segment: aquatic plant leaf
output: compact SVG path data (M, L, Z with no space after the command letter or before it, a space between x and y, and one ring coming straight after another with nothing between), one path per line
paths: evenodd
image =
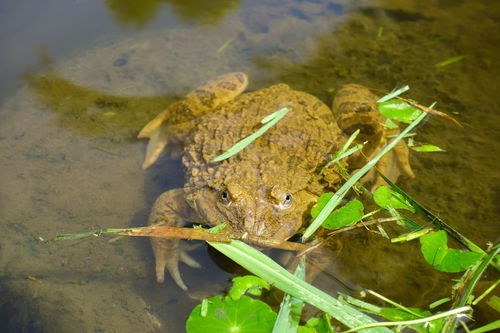
M418 152L442 152L446 151L437 146L428 144L424 144L426 145L417 146L413 146L410 148Z
M331 213L325 220L322 225L325 228L331 230L340 228L346 226L351 225L359 221L363 217L364 213L364 207L362 203L358 200L354 199L346 204L340 208ZM316 218L319 214L321 210L322 210L333 195L333 193L325 193L318 198L317 203L311 210L311 217Z
M392 190L385 186L380 186L373 194L374 201L382 208L387 209L390 207L397 209L405 209L410 211L414 213L415 209L405 197L398 193Z
M261 301L253 299L248 296L242 296L239 300L234 300L229 297L225 298L219 296L208 298L208 303L206 315L202 317L201 310L201 304L195 307L191 313L186 323L186 331L189 333L204 333L208 332L229 333L235 332L244 333L270 333L277 315L270 306Z
M395 99L391 99L391 100L384 102L378 104L378 109L381 114L388 118L408 124L415 120L422 112L422 111L414 107L403 101Z
M481 259L483 255L478 253L448 248L447 243L447 235L445 231L441 230L420 237L421 249L425 260L434 267L439 270L450 273L459 272L467 269Z
M245 275L247 276L236 277L232 279L233 284L228 294L229 297L234 300L238 300L240 297L246 293L256 296L260 296L263 289L269 290L270 286L266 281L256 276L250 275Z

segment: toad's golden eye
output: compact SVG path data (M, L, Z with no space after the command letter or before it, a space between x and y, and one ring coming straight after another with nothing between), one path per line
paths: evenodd
M282 199L279 205L280 208L283 209L289 208L292 204L292 195L288 193L284 193L286 194L283 194Z
M221 191L220 194L220 200L223 205L228 206L231 204L231 201L229 193L226 191Z

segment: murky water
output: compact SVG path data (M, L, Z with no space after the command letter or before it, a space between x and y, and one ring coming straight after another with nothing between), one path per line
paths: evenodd
M179 161L166 158L146 173L140 169L146 144L134 138L139 129L159 111L204 81L231 70L249 73L251 91L280 81L313 94L329 104L334 90L351 81L387 91L403 83L412 86L409 96L427 105L436 100L439 109L455 116L465 127L433 117L420 129L419 140L441 146L447 153L412 154L411 161L417 177L399 182L412 196L483 248L488 241L498 242L499 160L499 41L500 3L491 1L301 1L297 0L241 1L234 0L202 1L123 1L87 2L51 0L42 8L39 2L9 2L0 4L1 50L0 107L0 330L39 332L128 332L183 331L185 318L197 303L196 296L223 291L232 275L221 270L210 258L204 245L194 251L194 256L203 263L202 272L182 267L184 279L192 288L190 297L181 291L168 278L164 285L155 284L152 252L146 239L122 239L109 244L104 238L46 244L39 243L36 238L109 227L143 226L153 199L166 189L182 186L182 173ZM409 306L423 306L449 293L452 275L435 273L418 255L418 242L398 246L364 231L347 235L342 251L317 283L323 289L351 292L368 287ZM479 322L491 321L495 316L485 305L477 314ZM434 65L453 56L464 56L463 60L439 69ZM492 271L485 278L494 279Z

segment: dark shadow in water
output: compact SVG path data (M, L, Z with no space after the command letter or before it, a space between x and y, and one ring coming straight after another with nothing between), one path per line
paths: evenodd
M135 138L139 130L157 114L177 99L171 96L151 97L126 97L104 93L90 88L78 85L52 71L44 71L40 74L28 75L24 79L29 88L31 88L40 106L58 115L58 122L60 126L91 137L105 137L112 138L114 143L129 139Z
M133 24L139 27L143 27L155 18L163 3L168 3L172 8L173 12L182 18L202 24L213 24L219 21L226 13L239 7L239 0L213 0L209 1L201 0L145 0L141 1L129 0L107 0L105 3L108 9L111 10L114 16L120 23L127 24Z

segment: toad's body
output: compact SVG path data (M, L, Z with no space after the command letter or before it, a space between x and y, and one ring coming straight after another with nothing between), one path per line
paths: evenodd
M333 106L333 111L317 98L304 92L296 91L281 83L255 92L238 95L246 88L247 78L243 73L230 73L208 83L187 95L185 99L171 106L152 121L141 132L139 137L151 137L144 168L153 163L166 145L184 144L183 161L186 168L186 182L184 188L167 191L158 198L151 213L149 223L181 226L187 222L197 222L212 225L224 223L234 232L285 241L301 228L317 196L328 190L335 190L340 179L332 168L322 176L318 178L319 171L330 159L331 154L341 149L347 138L346 133L352 133L357 127L364 131L363 140L370 137L373 142L367 153L373 153L384 141L384 132L378 122L380 117L374 108L376 97L362 87L353 85L347 86L338 93ZM165 265L180 288L186 289L178 270L179 259L192 266L198 266L181 248L178 240L152 239L157 266L156 270L158 282L163 281ZM211 162L214 157L224 152L241 139L253 133L262 126L260 122L264 117L284 107L290 110L277 124L236 155L221 162ZM411 176L406 146L399 146L397 158L401 169ZM350 168L356 167L355 162L352 158Z

